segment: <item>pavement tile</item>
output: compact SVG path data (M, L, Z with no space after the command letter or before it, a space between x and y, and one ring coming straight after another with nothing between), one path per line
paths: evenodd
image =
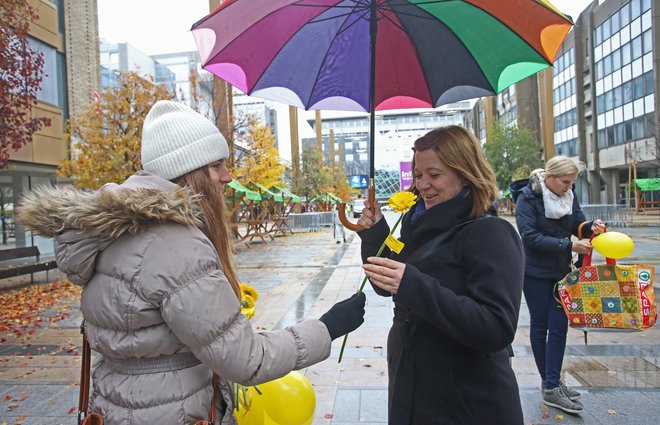
M351 423L355 423L359 422L360 394L360 390L356 390L338 389L336 395L334 403L332 423L340 423L344 422Z
M386 389L381 389L377 390L360 390L360 406L359 419L360 423L387 423L388 416L387 411L387 405L388 395Z

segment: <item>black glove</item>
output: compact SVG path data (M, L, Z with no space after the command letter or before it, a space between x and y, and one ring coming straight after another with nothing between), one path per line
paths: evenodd
M363 291L353 295L349 298L337 303L318 319L323 322L327 328L331 338L333 340L358 328L364 322L365 306L366 297Z

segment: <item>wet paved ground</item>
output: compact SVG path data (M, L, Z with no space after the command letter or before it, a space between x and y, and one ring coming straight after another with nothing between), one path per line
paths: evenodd
M589 345L585 346L581 331L570 330L565 363L565 382L582 392L586 412L581 416L570 415L542 405L537 374L528 340L529 322L527 307L523 305L514 347L513 366L518 379L527 424L633 424L648 425L660 423L660 327L640 333L589 333ZM239 277L260 292L254 326L261 329L279 328L306 318L317 318L335 302L349 296L356 290L362 278L359 255L359 239L351 234L347 244L335 244L331 230L298 234L266 244L252 244L250 248L239 247ZM40 328L29 323L19 337L8 329L0 329L0 423L30 425L75 424L78 389L80 333L77 294L70 291L41 312ZM331 359L303 371L315 387L317 402L314 424L353 425L384 424L387 418L387 383L385 343L392 315L390 300L376 296L367 284L368 303L365 325L350 335L342 364L336 364L342 339L334 341ZM660 227L613 229L630 235L636 243L635 251L625 262L645 263L660 266ZM0 288L16 285L20 280L0 280Z

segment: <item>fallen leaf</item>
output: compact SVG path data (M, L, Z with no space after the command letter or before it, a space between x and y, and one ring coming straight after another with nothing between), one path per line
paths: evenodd
M70 414L74 413L76 409L74 408L76 407L71 407L68 412L68 414Z
M618 413L613 409L609 409L608 408L607 413L611 415L615 415Z
M555 421L556 420L560 421L564 419L564 415L560 414L557 414L555 417Z

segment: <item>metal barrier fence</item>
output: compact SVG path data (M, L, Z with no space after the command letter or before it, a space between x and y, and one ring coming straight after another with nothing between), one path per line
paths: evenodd
M333 227L333 218L334 212L309 212L307 213L295 214L293 213L288 215L288 219L287 223L293 231L302 231L306 230L312 232L319 231L321 227Z
M583 205L581 206L587 220L593 220L600 218L605 221L608 226L617 227L628 227L634 225L634 209L626 207L625 205L605 204L593 204L591 205Z

